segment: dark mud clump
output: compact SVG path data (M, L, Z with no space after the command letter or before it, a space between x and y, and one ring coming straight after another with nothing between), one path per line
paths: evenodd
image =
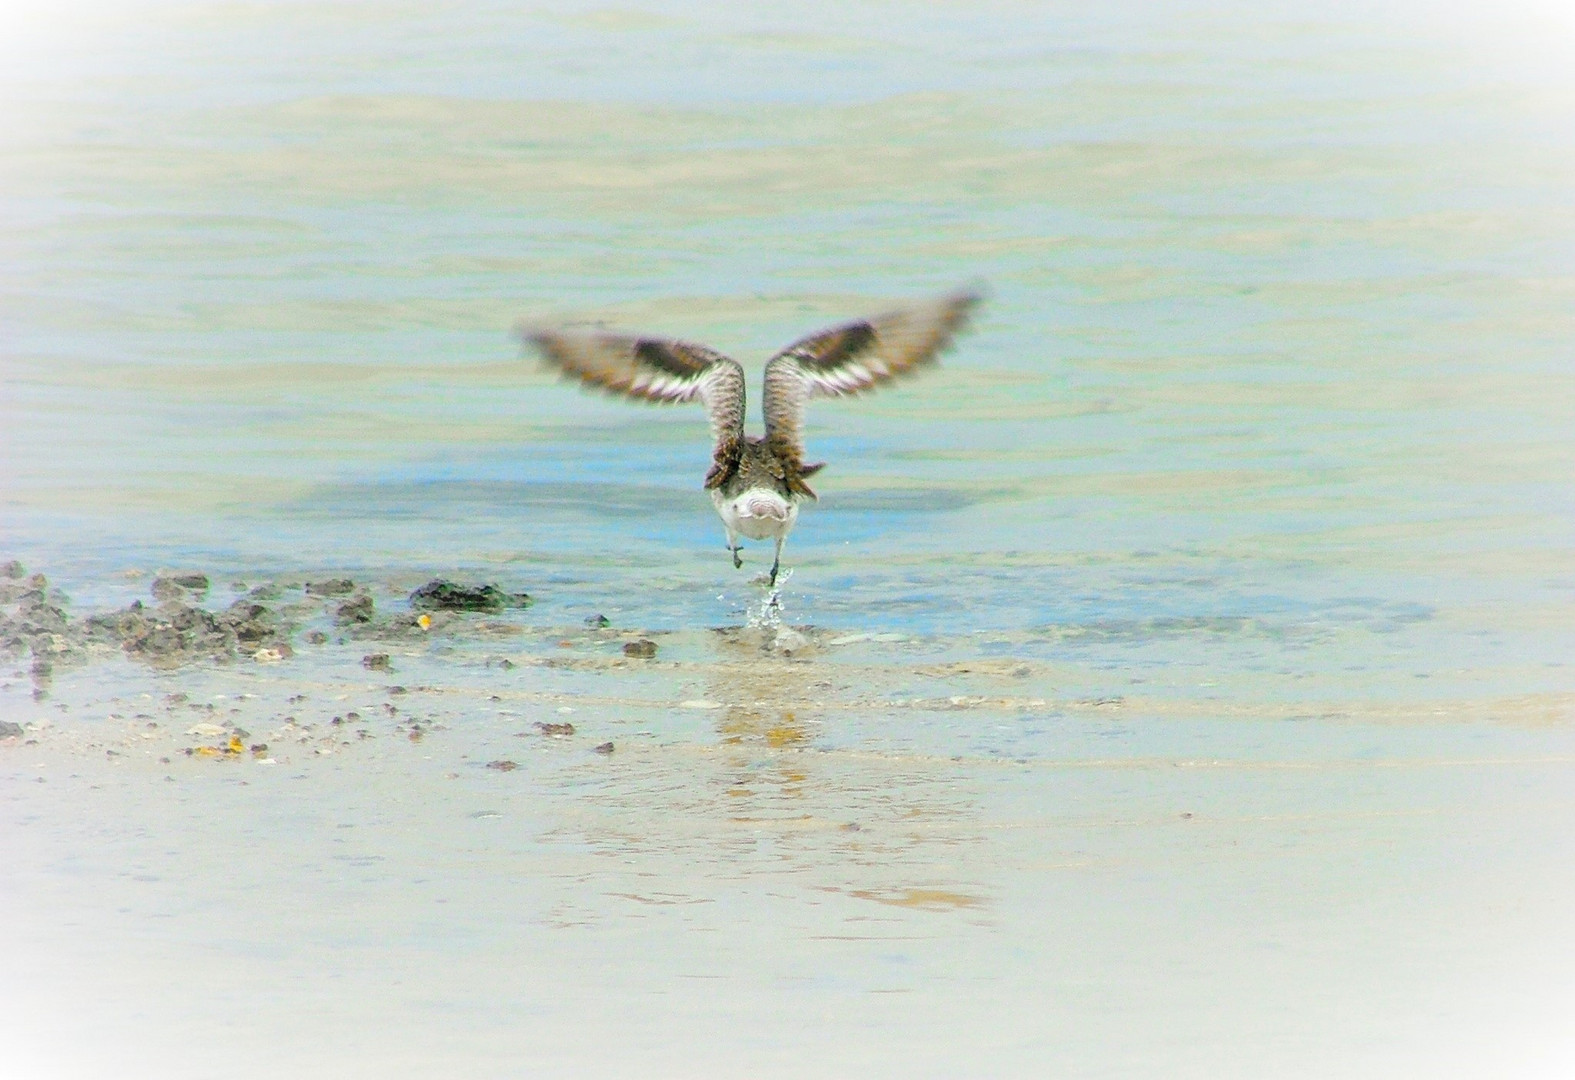
M197 573L182 573L178 574L161 575L154 580L151 589L152 597L162 602L182 602L189 596L199 598L207 593L210 586L209 578L205 574Z
M374 603L371 596L363 594L355 597L339 605L335 613L335 620L338 625L345 626L371 622L374 614Z
M466 611L496 613L508 608L524 608L532 603L531 597L524 593L508 593L493 585L471 586L461 585L442 579L436 579L416 589L410 596L410 605L415 610L438 611Z
M38 573L24 579L25 570L19 563L11 562L0 568L0 637L0 654L31 654L34 659L33 669L34 675L47 677L55 659L69 659L76 648L70 620L63 607L67 600L57 591L51 592L46 576Z
M150 609L138 601L119 611L91 616L82 625L82 637L89 642L119 645L127 654L160 666L174 666L202 658L229 659L242 655L278 659L290 655L290 626L269 608L243 597L225 610L214 612L175 600Z
M36 696L48 693L50 676L57 670L116 652L160 668L243 659L269 663L293 656L292 636L303 631L306 643L327 644L331 635L340 639L416 643L451 629L482 634L517 633L519 628L505 621L471 620L467 613L493 613L529 606L532 597L490 584L468 585L440 579L429 582L410 596L411 611L378 611L368 587L345 578L267 582L247 591L244 583L231 586L240 595L227 607L205 600L212 584L207 573L163 571L151 582L152 595L118 609L72 615L70 600L41 574L30 575L20 562L0 560L0 656L30 658ZM393 671L387 649L366 648L365 666L371 671Z
M224 610L210 611L187 602L193 595L210 587L206 574L161 575L153 584L154 595L165 599L154 608L137 601L122 609L74 620L65 611L69 601L40 574L18 581L19 563L0 566L0 651L32 654L34 679L47 679L57 664L85 661L95 647L117 646L128 655L162 666L176 666L199 658L231 659L242 655L259 659L281 659L292 654L289 642L292 626L275 611L248 598L241 598Z

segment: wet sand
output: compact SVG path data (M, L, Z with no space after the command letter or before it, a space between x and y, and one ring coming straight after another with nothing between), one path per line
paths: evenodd
M42 676L15 655L0 686L0 711L23 729L0 742L6 856L0 871L0 1002L27 1076L145 1076L874 1075L1553 1075L1572 1050L1566 1020L1575 989L1566 900L1575 881L1575 698L1439 701L1430 709L1355 702L1208 703L1097 692L1099 677L955 639L758 626L667 632L600 624L550 625L528 608L449 614L426 628L386 581L315 596L303 576L264 585L289 632L254 653L151 661L145 651L78 641ZM376 596L377 623L348 622L336 613L355 593ZM148 612L225 606L180 593ZM656 644L654 658L625 654L639 641Z

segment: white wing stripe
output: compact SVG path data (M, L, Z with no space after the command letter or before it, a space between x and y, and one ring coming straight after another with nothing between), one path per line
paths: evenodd
M763 402L768 436L781 452L802 453L802 423L807 400L819 396L841 396L866 390L913 370L933 359L948 346L981 295L966 289L867 320L848 323L812 334L783 350L768 362L765 373Z

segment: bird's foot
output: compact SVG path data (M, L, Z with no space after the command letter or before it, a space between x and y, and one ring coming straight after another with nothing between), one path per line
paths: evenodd
M730 550L733 558L733 564L736 569L740 569L743 565L739 551L736 547Z

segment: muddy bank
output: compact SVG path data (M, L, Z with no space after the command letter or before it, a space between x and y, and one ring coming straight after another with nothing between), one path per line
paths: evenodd
M0 565L0 657L24 660L35 679L45 684L54 672L120 655L159 671L204 665L267 664L290 660L302 649L333 644L363 643L369 648L361 663L369 671L392 671L388 648L506 639L524 634L545 635L567 644L583 642L601 645L621 662L653 661L659 656L661 631L617 625L598 612L569 627L530 618L533 596L506 583L463 581L438 576L411 590L374 578L288 576L255 584L231 582L229 598L221 597L211 575L195 570L154 574L144 596L112 610L81 611L47 577L13 561ZM788 657L809 655L828 638L815 627L787 625L775 603L767 597L747 625L716 627L710 631L729 647ZM565 655L559 662L572 666L577 660Z
M439 577L381 609L373 595L374 583L360 583L348 578L278 580L245 589L227 603L211 599L210 575L198 572L158 574L149 585L148 596L111 611L73 612L70 597L52 585L44 573L31 573L15 560L0 565L0 655L28 660L33 675L47 678L57 667L86 664L95 658L118 653L164 670L198 663L277 662L292 657L300 645L321 645L331 640L406 641L466 628L488 630L487 625L463 621L464 614L496 614L528 608L530 596L488 583L467 586Z

